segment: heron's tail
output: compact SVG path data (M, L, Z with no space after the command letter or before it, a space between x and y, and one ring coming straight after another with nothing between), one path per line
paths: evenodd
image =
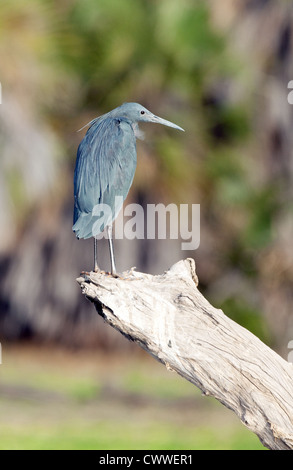
M95 216L91 213L81 213L71 229L75 232L77 238L81 238L86 239L92 237L98 236L99 234L103 232L106 226L105 220L99 216Z
M73 226L72 229L75 233L77 238L81 238L85 239L89 238L93 236L92 230L93 220L92 215L93 214L90 213L86 214L81 214Z

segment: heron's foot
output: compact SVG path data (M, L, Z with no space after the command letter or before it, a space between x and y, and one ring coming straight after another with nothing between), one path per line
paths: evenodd
M136 268L134 267L129 270L122 273L121 274L116 272L104 272L102 273L108 276L116 279L127 280L131 280L135 279L133 272Z
M89 276L90 274L90 272L88 271L81 271L81 275L84 275Z
M97 267L95 268L94 268L92 272L93 272L97 274L106 274L106 272L102 270L98 267ZM88 271L81 271L81 275L83 275L90 276L90 272Z
M109 272L102 270L99 268L93 270L94 273L108 276L116 279L127 280L132 280L137 279L136 275L134 273L136 267L133 267L128 270L120 274L116 272ZM86 271L82 271L81 274L82 275L90 277L91 272Z
M116 272L111 272L103 271L103 275L104 274L107 276L119 279L120 278L122 278L122 276Z

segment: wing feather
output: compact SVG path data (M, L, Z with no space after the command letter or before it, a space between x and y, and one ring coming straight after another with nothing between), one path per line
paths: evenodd
M74 216L74 225L81 216L90 215L97 204L108 204L114 212L115 196L121 196L125 199L132 183L136 166L136 142L134 133L130 123L124 120L107 117L95 120L87 132L78 149L74 177L74 195L75 199ZM89 224L89 216L85 222ZM113 220L117 214L113 213Z

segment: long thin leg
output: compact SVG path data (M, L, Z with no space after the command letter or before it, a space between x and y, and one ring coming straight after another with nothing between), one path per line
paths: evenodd
M111 263L111 272L112 274L116 274L116 270L114 254L112 236L112 226L108 226L107 229L108 235L109 247Z
M94 272L99 272L100 269L99 268L97 258L97 240L95 236L94 238Z

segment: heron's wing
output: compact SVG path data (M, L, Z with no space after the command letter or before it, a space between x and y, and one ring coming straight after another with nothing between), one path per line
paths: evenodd
M105 119L95 121L87 132L78 149L74 178L74 193L75 199L74 224L81 214L90 214L97 204L108 204L112 211L114 202L115 196L122 196L124 200L130 188L136 168L136 145L134 133L131 125L127 122L122 120L110 118L103 118ZM112 214L114 218L118 214Z

